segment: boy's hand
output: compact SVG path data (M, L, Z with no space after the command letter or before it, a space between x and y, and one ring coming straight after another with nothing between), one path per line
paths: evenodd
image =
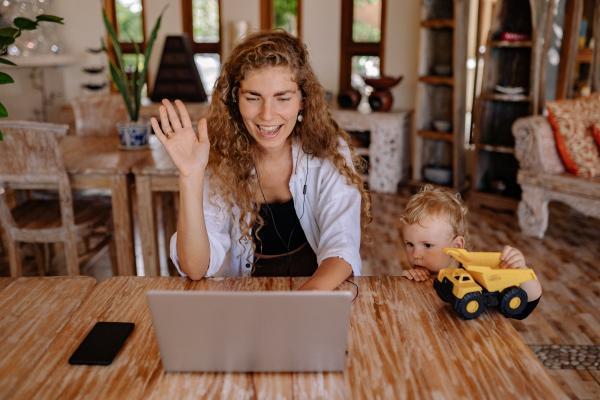
M524 256L521 251L515 248L509 246L505 246L501 254L500 260L501 258L500 268L526 268L526 262Z
M416 267L408 270L404 270L402 273L402 276L410 280L420 281L424 281L428 280L431 276L430 271L425 268L420 267Z

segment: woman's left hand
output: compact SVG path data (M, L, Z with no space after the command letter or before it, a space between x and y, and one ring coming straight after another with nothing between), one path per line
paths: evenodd
M523 253L519 250L510 246L505 246L502 252L500 257L501 261L500 266L502 268L526 268L526 262Z

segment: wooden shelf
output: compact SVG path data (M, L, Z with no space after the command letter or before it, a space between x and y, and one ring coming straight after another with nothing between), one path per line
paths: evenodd
M425 28L436 29L442 29L446 28L448 29L452 29L455 27L455 23L454 19L428 19L430 20L425 20L421 21L421 27Z
M497 193L490 193L481 191L471 190L469 193L467 200L470 206L487 207L508 211L515 212L518 207L519 200L512 197L505 196Z
M484 144L478 143L480 144L475 144L476 149L485 151L492 152L507 154L513 154L513 156L515 152L514 148L506 146L494 145Z
M466 69L470 2L469 0L438 1L420 0L423 18L420 22L418 66L419 75L415 103L415 121L412 125L412 185L419 186L428 183L422 173L427 165L443 165L451 171L451 181L446 187L456 191L464 186L466 177L465 146L464 130L456 127L465 127L466 83ZM446 121L454 130L449 132L435 129L431 122L436 120Z
M431 75L428 75L424 76L420 76L418 79L419 82L435 85L441 85L454 86L454 78L450 76L451 77L441 76Z
M435 187L443 188L447 189L452 188L452 185L443 185L431 182L428 181L423 178L423 180L414 180L414 179L407 182L409 186L417 188L421 188L423 185L427 184L431 185Z
M490 92L482 94L482 98L486 100L500 101L507 102L531 102L530 96L525 94L505 94L494 92Z
M545 83L540 81L546 61L546 52L541 44L550 42L551 30L547 29L545 24L537 24L536 21L551 21L556 2L536 2L532 0L497 0L491 14L488 35L485 46L487 50L483 56L483 68L482 75L483 89L478 98L473 113L473 146L471 168L471 204L515 212L521 191L517 181L519 166L515 153L511 129L515 119L528 115L536 115L541 112L543 101L541 88ZM501 32L509 33L511 27L519 26L520 40L503 40L505 36L497 34Z
M582 49L578 50L576 57L576 62L579 63L583 63L590 64L592 63L593 55L593 51L588 48L584 48L586 49Z
M489 45L493 48L531 48L532 46L532 41L528 40L526 41L492 41Z
M448 142L452 143L453 139L453 134L448 132L444 132L428 130L418 130L417 133L420 137L422 137L426 139L435 140L439 140Z
M13 62L17 65L13 66L2 64L2 67L22 68L45 67L65 66L77 63L77 57L70 54L52 54L50 55L17 56L7 56L3 57Z
M356 147L355 150L356 154L360 156L369 156L369 148L365 147Z

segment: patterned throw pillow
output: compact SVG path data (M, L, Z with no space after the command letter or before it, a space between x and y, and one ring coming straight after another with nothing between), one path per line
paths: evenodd
M593 129L593 124L600 120L600 92L589 96L571 100L561 100L547 103L548 113L548 119L553 128L557 149L567 170L575 175L588 178L600 175L600 151L594 140Z
M597 122L593 124L592 129L592 133L597 146L600 151L600 122Z

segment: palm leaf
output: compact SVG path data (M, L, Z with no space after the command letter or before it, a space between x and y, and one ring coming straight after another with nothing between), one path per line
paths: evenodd
M123 80L116 65L112 61L109 63L110 69L111 77L118 89L122 96L128 111L130 118L133 118L134 113L131 104L131 97L128 90L127 83L127 79Z
M118 40L117 35L110 21L109 20L105 10L103 8L103 20L104 24L109 36L110 41L115 53L116 62L119 69L124 71L124 64L123 57L120 45Z
M144 62L142 71L139 78L140 82L137 84L143 86L147 72L147 67L150 61L152 51L158 32L160 28L161 22L162 17L168 5L166 5L161 12L151 32L150 36L147 41L146 46L144 57Z

